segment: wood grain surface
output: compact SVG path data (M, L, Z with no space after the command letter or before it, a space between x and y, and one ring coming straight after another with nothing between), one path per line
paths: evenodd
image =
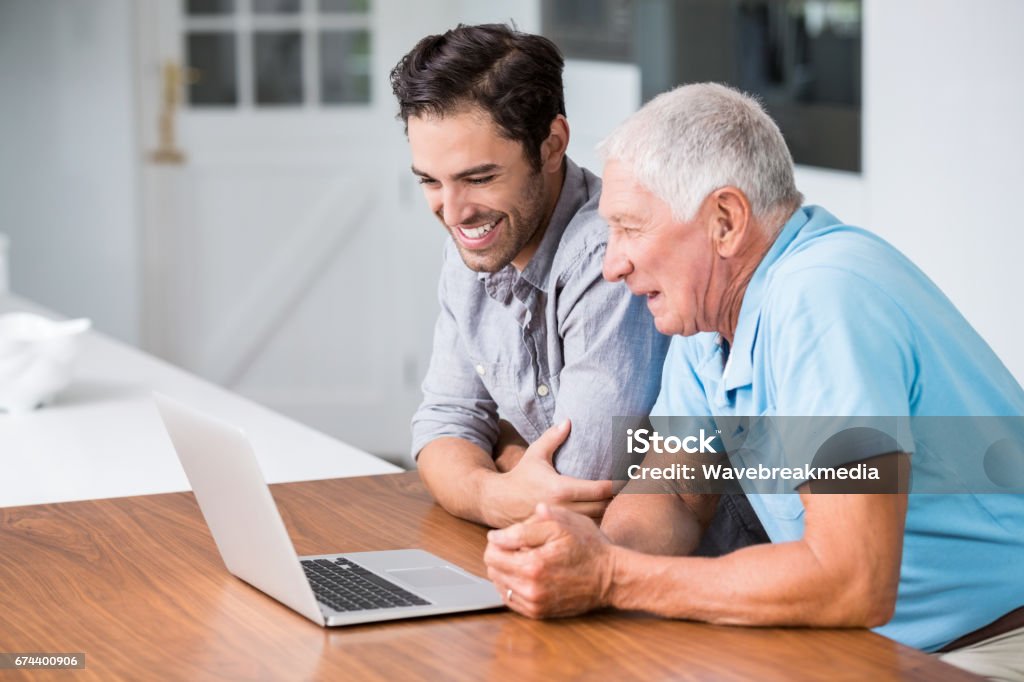
M110 680L499 679L873 680L955 680L976 678L869 631L735 628L662 620L641 614L606 612L566 620L534 622L505 610L324 630L227 573L191 493L173 494L0 509L0 652L85 652L86 670L0 671L0 679ZM415 473L276 485L271 487L299 554L421 547L483 576L484 528L453 518L433 503Z

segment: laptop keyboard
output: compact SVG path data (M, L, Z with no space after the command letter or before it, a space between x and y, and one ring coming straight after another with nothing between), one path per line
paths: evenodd
M431 603L344 558L338 558L333 560L319 559L301 561L304 570L318 600L338 611L347 612L377 609L395 608L430 604Z

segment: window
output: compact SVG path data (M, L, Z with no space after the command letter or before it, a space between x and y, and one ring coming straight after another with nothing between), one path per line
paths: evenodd
M236 108L310 107L369 104L371 96L370 77L371 42L369 0L185 0L183 26L186 61L193 75L187 89L187 104L193 108L231 107Z
M679 84L704 81L725 82L759 97L782 130L796 163L859 172L861 168L861 48L862 4L860 0L574 0L567 2L544 0L542 16L545 34L552 38L569 58L625 60L640 66L644 101ZM588 31L578 30L583 20Z

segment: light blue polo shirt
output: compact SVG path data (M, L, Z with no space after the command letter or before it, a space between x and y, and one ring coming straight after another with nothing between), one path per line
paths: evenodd
M873 416L916 417L1024 415L1024 391L991 349L932 281L895 248L867 231L846 225L820 207L806 206L794 213L753 275L745 293L733 345L727 350L714 333L673 338L664 367L661 392L652 414L704 416ZM1024 495L963 493L957 494L910 494L898 596L894 618L876 632L930 652L1024 604ZM753 507L773 543L802 538L804 508L797 494L749 495ZM935 461L926 444L914 440L912 466L915 483L941 475L946 463Z

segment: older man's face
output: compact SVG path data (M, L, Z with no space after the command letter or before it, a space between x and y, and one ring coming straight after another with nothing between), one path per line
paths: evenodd
M683 223L675 220L668 205L636 182L627 165L611 159L605 166L599 210L610 226L609 240L604 263L604 277L610 281L622 280L634 294L645 296L658 330L664 334L690 335L711 329L706 318L705 304L709 291L714 252L709 232L701 226L706 224L703 207L692 222Z

